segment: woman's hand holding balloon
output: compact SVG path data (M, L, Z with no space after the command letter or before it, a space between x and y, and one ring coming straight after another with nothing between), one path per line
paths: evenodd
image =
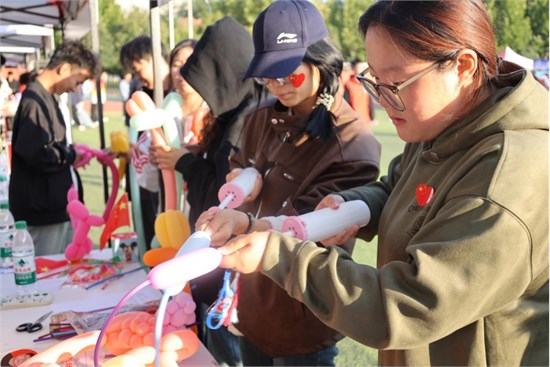
M196 222L196 229L205 231L210 233L212 245L221 245L231 238L232 234L242 234L248 226L248 216L244 213L231 209L223 209L221 210L217 207L213 207L202 213Z
M263 180L261 175L257 173L255 184L253 189L249 195L243 200L243 203L251 202L255 200L258 196L261 191L263 184ZM243 169L239 168L236 168L229 172L226 176L226 182L230 182L231 181L237 177L242 173Z
M324 240L320 241L324 246L339 245L343 244L350 239L355 238L360 228L358 225L354 225L337 234ZM340 196L335 194L331 194L323 198L316 207L315 210L319 210L325 208L338 209L340 205L346 201Z
M185 148L172 148L165 146L154 145L150 147L150 160L159 166L160 169L167 169L174 170L178 161L182 156L188 152Z
M259 271L259 267L264 254L268 238L270 234L269 232L263 231L237 237L218 249L223 256L220 267L234 270L246 274Z

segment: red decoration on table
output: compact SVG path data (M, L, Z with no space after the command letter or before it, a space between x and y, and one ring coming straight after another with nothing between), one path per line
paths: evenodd
M70 263L65 259L57 261L58 260L53 260L40 257L37 257L35 261L36 265L36 273L39 274L45 273L56 269L65 267L69 265Z
M429 203L433 196L434 192L434 188L425 184L419 184L416 189L416 200L420 207L422 207Z
M114 207L112 212L105 225L102 233L100 237L100 249L104 248L107 241L115 230L123 226L130 226L129 205L127 195L125 192L119 199Z

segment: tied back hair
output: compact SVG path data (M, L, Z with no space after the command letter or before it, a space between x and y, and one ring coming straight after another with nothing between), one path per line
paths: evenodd
M344 59L340 51L334 45L328 36L327 37L309 46L304 56L303 61L318 68L320 75L320 84L316 95L327 94L334 97L338 91L339 87L339 76L342 72ZM304 130L307 134L313 138L319 137L324 140L328 140L334 135L335 117L324 104L318 104L309 116L307 123Z
M472 0L450 1L443 0L423 1L383 1L379 0L372 4L360 18L358 26L361 33L365 35L370 27L378 26L385 29L397 45L418 59L435 62L442 60L449 60L451 55L457 55L459 50L468 49L473 50L477 55L478 63L465 105L470 107L463 109L462 114L465 115L479 104L484 97L483 90L495 86L501 86L500 74L510 72L517 69L509 64L501 62L498 57L494 33L490 17L484 5L482 0Z

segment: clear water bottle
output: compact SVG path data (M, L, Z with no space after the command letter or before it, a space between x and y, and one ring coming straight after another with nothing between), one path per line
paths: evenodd
M34 254L34 244L31 236L27 229L27 225L26 221L17 221L15 224L15 232L12 247L12 251L14 270L14 274L17 292L19 295L30 294L36 292L36 268Z
M9 203L0 201L0 273L9 273L13 271L12 250L12 246L15 229L14 219L9 209Z
M0 173L0 203L3 202L8 202L9 198L9 180L7 176Z

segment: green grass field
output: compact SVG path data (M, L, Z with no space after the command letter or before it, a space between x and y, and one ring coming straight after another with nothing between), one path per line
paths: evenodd
M94 160L86 167L79 170L84 188L84 200L91 213L101 215L104 209L105 203L103 188L103 181L100 164ZM401 152L404 144L396 135L394 126L390 123L383 109L376 109L376 116L378 123L373 130L382 147L381 174L385 174L390 160ZM336 359L336 365L341 366L377 366L377 351L360 344L349 338L346 338L338 343L340 353ZM353 257L358 262L375 266L377 245L376 239L372 242L368 243L361 241L356 245ZM99 128L83 130L73 129L73 141L78 144L85 144L92 148L100 148ZM104 115L109 119L104 125L106 145L109 146L109 133L114 130L126 130L122 118L122 112L108 112ZM101 230L93 227L89 235L97 246ZM109 182L109 189L113 186Z

